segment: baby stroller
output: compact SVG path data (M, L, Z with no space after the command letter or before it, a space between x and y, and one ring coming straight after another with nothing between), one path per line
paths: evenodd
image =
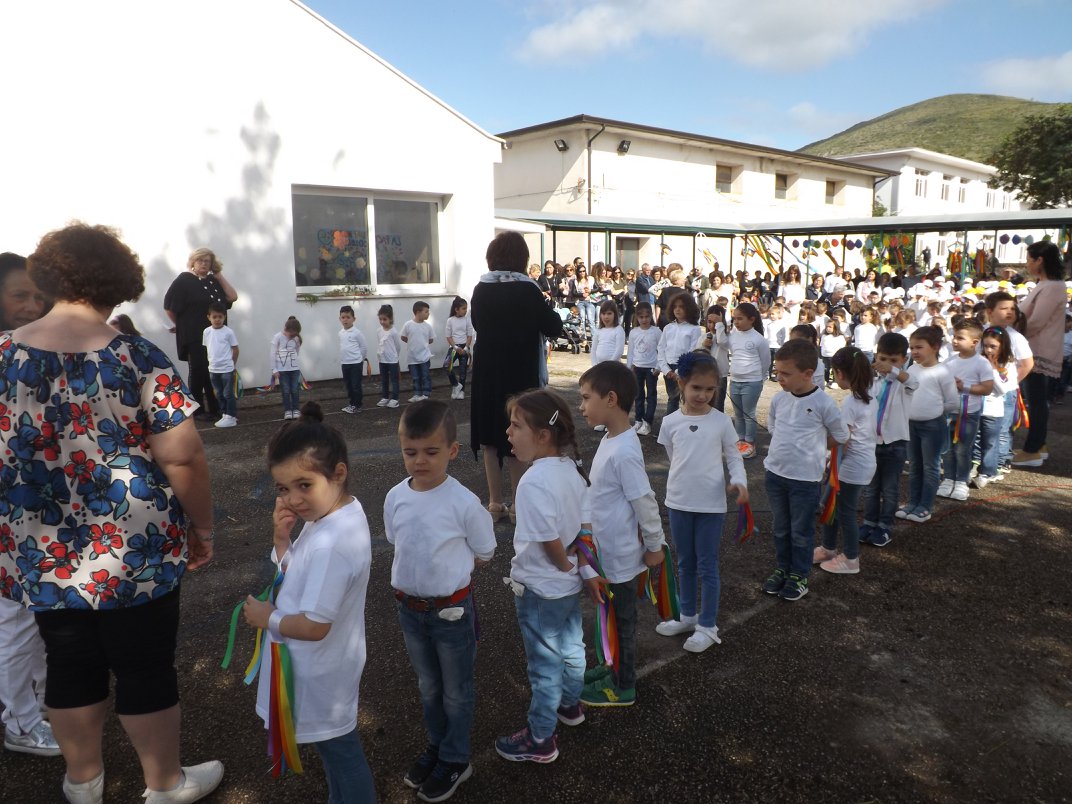
M552 349L557 350L569 351L575 354L580 354L583 339L582 323L576 307L572 306L568 308L558 308L557 311L563 322L562 334L558 338L553 340L550 345Z

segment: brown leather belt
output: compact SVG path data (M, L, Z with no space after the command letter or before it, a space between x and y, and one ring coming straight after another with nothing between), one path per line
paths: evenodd
M419 612L427 612L447 608L458 604L471 594L471 584L446 597L432 598L421 598L407 595L398 589L394 590L395 597L401 604L412 610Z

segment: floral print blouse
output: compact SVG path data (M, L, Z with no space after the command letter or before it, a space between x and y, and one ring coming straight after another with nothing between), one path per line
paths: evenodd
M0 595L38 611L63 608L112 609L142 604L177 589L186 565L186 517L162 470L153 460L147 438L183 423L197 407L171 361L158 347L142 337L119 335L105 349L83 353L58 353L17 344L8 333L0 333L0 508Z

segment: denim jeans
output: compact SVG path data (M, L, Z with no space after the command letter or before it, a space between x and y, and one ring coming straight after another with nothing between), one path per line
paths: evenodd
M777 567L785 572L807 577L811 570L815 537L815 521L820 499L820 483L790 479L765 471L765 484L773 520L773 538L776 554Z
M590 301L578 301L577 304L578 311L582 326L582 336L586 341L591 341L597 322L596 307L594 303Z
M756 436L756 410L763 387L763 381L740 381L732 380L729 386L729 394L733 409L733 423L739 439L754 445Z
M944 478L959 482L967 483L971 473L973 445L980 426L980 410L974 413L966 414L962 434L958 441L954 444L954 438L957 428L958 414L952 414L948 415L948 440L946 444L947 448L943 460L943 472Z
M381 398L398 400L399 396L400 372L398 363L388 363L380 362L379 365L382 387L382 393Z
M571 706L578 703L583 686L585 665L585 648L583 638L579 593L556 599L542 598L527 588L520 597L515 597L515 605L527 660L527 672L532 694L527 723L535 740L545 740L554 734L557 722L557 710L560 705Z
M823 371L824 383L828 385L833 381L832 366L832 356L822 356L821 361L823 365Z
M910 420L908 504L906 509L930 512L933 508L935 498L940 479L942 454L946 451L949 432L945 414L934 419L923 421Z
M328 784L329 792L328 804L373 804L377 801L373 777L364 754L357 727L347 734L327 740L313 743L321 758Z
M422 363L414 364L409 364L410 373L413 386L413 390L415 395L429 396L432 390L430 371L430 360Z
M680 387L676 378L672 379L668 376L664 376L664 384L668 396L665 415L669 415L679 409L680 405ZM676 372L676 364L671 364L670 369Z
M671 508L668 512L672 538L677 559L680 609L682 616L695 616L697 612L696 602L698 580L700 589L699 625L709 628L716 626L720 596L719 555L725 517L725 513L701 513L676 510Z
M459 604L465 615L457 621L447 621L439 616L439 611L418 612L398 603L398 616L411 665L416 672L429 744L438 747L440 760L452 763L467 763L470 758L470 738L475 701L474 666L476 650L472 595Z
M465 353L457 355L457 366L451 368L448 374L448 378L452 387L459 386L464 389L467 373L469 361L469 354Z
M348 401L351 406L358 408L362 407L363 397L363 374L364 362L360 363L342 364L342 374L348 397Z
M728 389L728 377L722 376L719 380L719 384L715 396L715 408L721 412L724 412Z
M998 466L1010 464L1013 456L1013 448L1012 425L1015 417L1018 398L1018 388L1006 393L1004 400L1004 414L1001 421L998 437Z
M210 376L212 388L219 403L221 414L235 416L237 411L237 405L234 393L234 371L221 373L211 372Z
M834 523L822 525L822 545L829 550L836 550L838 543L838 531L842 536L842 551L847 559L857 559L859 555L859 525L857 517L859 500L862 492L869 487L862 484L857 484L841 481L837 499Z
M278 372L279 384L281 390L283 407L285 411L299 410L300 371L296 370Z
M646 421L650 426L653 422L657 406L657 377L655 373L655 369L638 367L633 366L633 372L636 379L637 389L635 404L635 415L636 421Z
M1048 397L1048 377L1037 371L1031 371L1021 384L1021 389L1030 419L1030 425L1023 449L1027 453L1038 453L1046 442L1048 427L1049 406Z
M999 458L1000 430L1004 417L981 416L979 421L978 438L978 444L981 455L980 459L979 474L991 478L998 474Z
M862 496L864 505L864 524L888 531L892 530L899 501L899 492L900 480L908 450L908 441L901 440L885 444L878 444L876 448L876 470L870 483L865 489Z
M619 668L614 679L618 689L634 689L636 684L637 628L637 578L625 582L609 585L609 590L613 595L612 604L615 615L619 646Z

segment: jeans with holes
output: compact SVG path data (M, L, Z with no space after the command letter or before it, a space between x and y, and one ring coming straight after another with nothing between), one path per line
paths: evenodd
M959 437L954 441L957 432L959 414L950 414L948 418L949 437L947 443L947 447L943 460L943 477L958 483L967 483L970 476L972 465L972 450L979 427L981 418L980 411L965 415L961 424Z
M236 416L237 406L234 391L234 371L220 373L214 372L210 373L211 384L219 404L221 413L225 415Z
M400 374L399 363L388 363L380 362L379 366L382 388L381 398L386 399L398 400L399 396Z
M441 611L417 612L398 602L398 616L411 666L416 672L429 744L438 747L441 761L453 763L467 763L470 758L470 735L473 721L475 700L474 668L476 649L472 595L456 605L465 612L459 620L449 621L439 617Z
M980 454L979 474L988 478L992 478L998 474L999 458L1000 430L1004 417L981 416L979 421L978 436L978 443Z
M633 372L636 380L637 390L635 405L635 415L636 421L643 421L651 425L653 422L657 406L657 377L653 368L646 368L633 366Z
M834 523L822 525L822 543L824 548L836 551L838 544L838 533L841 532L842 551L847 559L857 559L859 555L859 525L857 515L860 495L868 486L841 481L837 499Z
M720 595L719 553L726 513L704 513L680 511L670 508L668 512L672 539L677 559L680 611L682 616L697 616L696 598L699 585L701 599L698 622L702 627L713 628L717 623Z
M527 660L527 672L532 696L528 714L528 724L532 737L539 741L545 740L554 734L557 723L557 710L559 706L572 706L578 702L583 686L585 666L585 656L580 605L580 592L560 598L543 598L526 588L520 597L515 597L515 605Z
M415 364L409 364L410 373L413 386L414 395L429 396L432 389L430 371L430 360Z
M754 445L756 438L756 410L763 387L763 381L739 381L730 379L729 392L730 400L733 406L733 423L739 439Z
M910 420L908 503L906 507L909 512L916 510L930 512L933 508L935 498L940 480L942 456L947 447L949 430L945 414L934 419L922 421Z
M598 321L596 305L590 301L577 301L578 314L581 320L582 336L586 341L591 341Z
M329 793L328 804L374 804L377 800L373 777L365 757L357 727L345 735L313 743L321 758L328 784Z
M864 509L864 523L888 532L892 530L899 501L900 479L908 451L908 441L902 440L876 446L876 470L871 481L862 494Z
M815 542L815 520L820 500L820 483L785 478L766 470L765 483L773 521L772 532L776 555L777 567L784 572L798 575L806 578L810 573Z
M469 352L457 353L457 365L451 367L448 373L448 378L452 387L460 386L464 390L467 375L469 360Z
M300 370L278 371L279 386L281 390L283 407L285 411L295 411L300 409L299 401L300 381Z

